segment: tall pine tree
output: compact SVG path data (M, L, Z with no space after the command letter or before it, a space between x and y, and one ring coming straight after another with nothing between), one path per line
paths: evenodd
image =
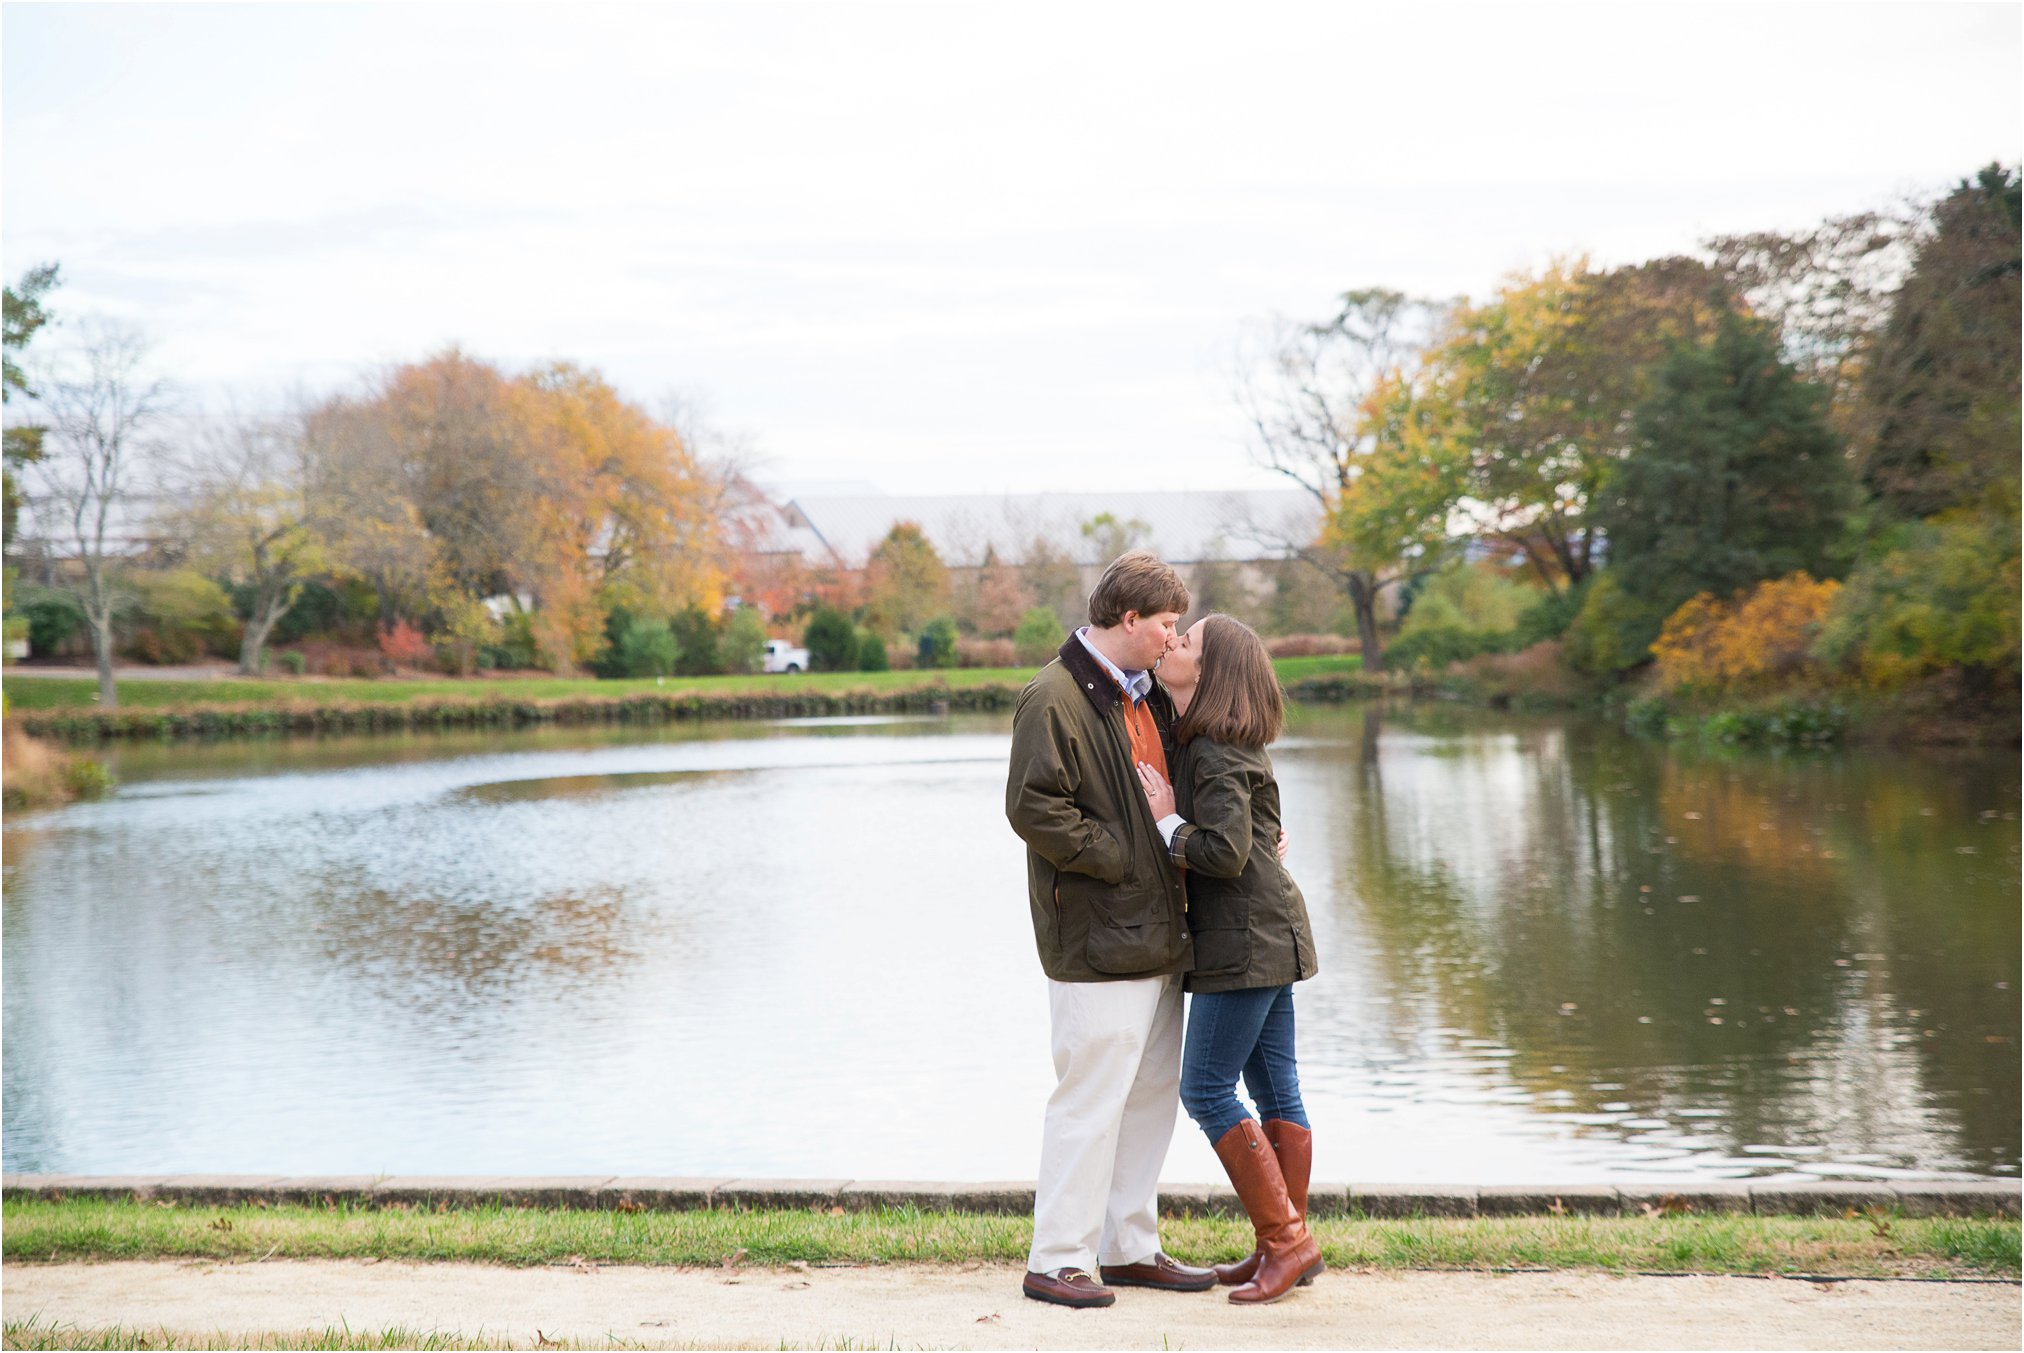
M1651 392L1636 410L1633 446L1605 483L1600 513L1614 586L1626 602L1627 650L1642 653L1672 610L1701 591L1725 597L1749 584L1802 570L1828 578L1846 571L1845 524L1854 500L1854 482L1840 444L1826 420L1826 391L1803 381L1783 359L1772 327L1724 303L1711 339L1673 343L1654 374Z

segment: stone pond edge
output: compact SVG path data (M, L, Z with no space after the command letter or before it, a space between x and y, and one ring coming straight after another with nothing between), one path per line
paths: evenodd
M208 1206L276 1204L457 1209L497 1205L620 1211L839 1209L850 1212L911 1205L923 1211L1018 1215L1031 1214L1035 1189L1030 1181L986 1182L618 1176L370 1176L162 1175L107 1176L6 1174L0 1177L0 1193L9 1199L138 1199ZM1542 1185L1315 1184L1310 1188L1309 1211L1316 1216L1477 1217L1565 1214L1608 1216L1666 1213L1838 1216L1874 1208L1910 1217L1985 1215L2018 1219L2024 1182L1994 1180L1880 1183L1832 1181L1771 1183L1726 1182ZM1224 1184L1177 1184L1160 1190L1162 1214L1235 1214L1235 1194Z

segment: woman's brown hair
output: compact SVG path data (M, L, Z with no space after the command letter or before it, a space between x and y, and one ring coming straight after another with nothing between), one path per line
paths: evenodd
M1212 612L1192 627L1200 646L1198 683L1193 699L1173 731L1177 742L1183 744L1200 735L1235 747L1262 748L1276 739L1283 728L1284 697L1264 642L1251 627L1226 614Z

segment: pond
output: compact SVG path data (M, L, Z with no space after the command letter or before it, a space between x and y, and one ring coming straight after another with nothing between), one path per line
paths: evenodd
M974 716L121 747L108 752L122 786L111 798L7 822L4 883L4 1165L9 1172L600 1173L989 1180L1032 1177L1050 1073L1044 989L1027 917L1021 849L1001 813L1009 718ZM1323 1179L1478 1183L2014 1176L2019 1166L2019 785L2014 754L1859 751L1778 755L1656 745L1590 719L1424 707L1301 709L1273 756L1324 971L1297 992L1304 1077ZM1171 1182L1219 1179L1215 1156L1183 1115L1165 1171Z

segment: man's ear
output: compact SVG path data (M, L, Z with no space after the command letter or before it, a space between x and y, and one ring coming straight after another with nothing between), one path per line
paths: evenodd
M1119 628L1129 629L1133 621L1143 618L1138 611L1128 610L1120 617Z

